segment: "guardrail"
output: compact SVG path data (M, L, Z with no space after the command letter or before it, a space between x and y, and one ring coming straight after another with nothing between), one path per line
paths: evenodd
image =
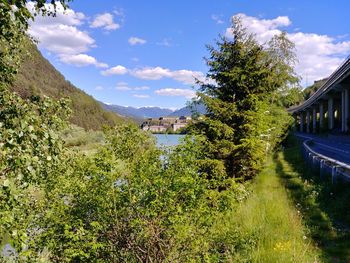
M326 174L331 174L332 183L335 184L338 180L342 180L346 182L350 182L350 165L344 163L326 156L316 152L307 144L312 143L312 139L308 139L303 142L303 146L302 148L305 161L310 164L312 169L318 170L320 175L321 179L325 178Z

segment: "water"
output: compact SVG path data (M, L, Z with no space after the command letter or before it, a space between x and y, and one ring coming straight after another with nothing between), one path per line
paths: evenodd
M173 134L154 134L157 140L157 145L160 146L175 146L179 144L180 143L180 139L185 137L185 135Z

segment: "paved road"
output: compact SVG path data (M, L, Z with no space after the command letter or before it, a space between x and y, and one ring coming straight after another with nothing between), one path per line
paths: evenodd
M337 135L322 136L306 133L301 133L297 132L296 136L307 139L312 139L313 143L309 145L314 151L321 154L331 158L350 165L350 136L341 135L335 136Z

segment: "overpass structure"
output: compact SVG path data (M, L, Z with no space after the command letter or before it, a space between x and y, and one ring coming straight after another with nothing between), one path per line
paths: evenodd
M288 111L294 115L296 120L296 124L300 132L315 133L322 131L327 131L338 130L344 133L348 132L350 127L350 105L349 101L350 89L350 56L348 56L346 60L334 71L323 85L307 100L301 104L288 109Z

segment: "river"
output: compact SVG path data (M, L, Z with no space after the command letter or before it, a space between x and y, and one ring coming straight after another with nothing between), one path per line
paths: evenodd
M180 143L180 139L185 137L185 135L173 134L154 134L157 140L157 145L160 146L175 146L179 144Z

